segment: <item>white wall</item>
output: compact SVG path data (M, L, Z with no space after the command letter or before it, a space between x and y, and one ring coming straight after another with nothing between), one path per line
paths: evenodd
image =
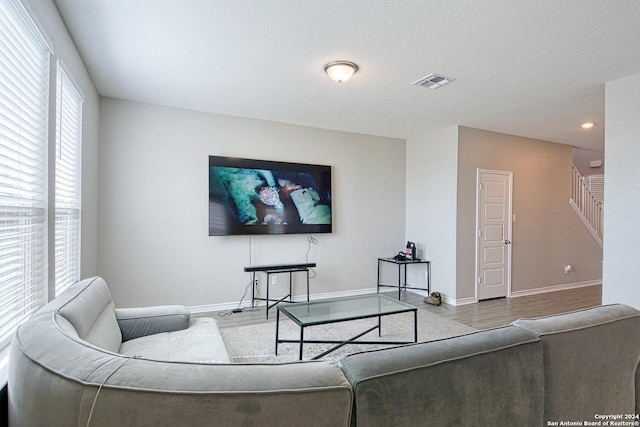
M604 232L603 303L622 302L640 309L640 288L639 284L640 272L640 180L638 176L640 169L640 94L640 73L632 76L606 84L605 118L606 122L605 137L605 158L606 168L605 193Z
M407 184L407 240L416 241L419 256L432 262L432 289L443 293L450 303L455 302L456 294L456 244L458 131L457 126L451 126L420 137L407 140L406 178Z
M26 0L25 5L39 25L51 44L55 55L54 62L58 58L62 61L66 69L84 96L83 121L82 198L82 230L81 277L87 277L97 275L98 221L98 129L99 97L89 74L52 0Z
M308 248L307 235L208 237L208 155L215 155L332 165L334 233L315 235L318 243L310 248L309 261L317 263L317 277L311 281L311 297L328 296L375 290L377 257L391 255L404 244L405 218L405 142L401 140L348 133L170 108L103 98L100 105L100 189L99 270L109 283L117 306L134 306L175 303L192 306L233 305L240 300L251 277L242 271L244 266L305 261ZM303 294L303 281L301 277L293 294Z

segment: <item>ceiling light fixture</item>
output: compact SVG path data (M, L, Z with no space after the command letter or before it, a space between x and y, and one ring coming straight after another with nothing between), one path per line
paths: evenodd
M351 78L353 74L357 72L359 68L355 63L347 61L334 61L325 65L324 70L329 76L333 80L339 83L346 81Z
M590 129L594 127L596 125L592 122L586 122L581 125L581 127L584 129Z

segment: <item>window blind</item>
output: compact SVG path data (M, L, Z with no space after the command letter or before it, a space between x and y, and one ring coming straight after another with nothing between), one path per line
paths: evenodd
M57 76L56 104L55 195L55 240L54 249L55 267L55 296L80 279L80 252L81 212L81 152L82 130L82 112L83 100L59 62Z
M20 5L9 0L0 0L0 269L0 351L4 351L10 343L15 328L45 302L46 296L47 263L46 232L47 184L47 135L49 72L49 50L43 39Z

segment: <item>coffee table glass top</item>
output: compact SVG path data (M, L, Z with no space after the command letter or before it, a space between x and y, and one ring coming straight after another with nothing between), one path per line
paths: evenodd
M278 310L283 312L300 326L306 326L372 317L379 315L386 315L417 310L415 306L391 298L384 295L376 294L367 295L322 301L315 301L307 303L302 303L284 304L278 305Z

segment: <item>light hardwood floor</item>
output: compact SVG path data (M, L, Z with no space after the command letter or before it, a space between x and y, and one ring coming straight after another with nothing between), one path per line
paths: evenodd
M477 329L484 329L506 325L517 319L545 316L601 305L602 301L602 289L601 285L585 287L514 298L503 298L481 301L477 303L458 306L444 304L440 306L432 306L424 303L421 296L409 293L405 297L406 302L447 318Z
M602 289L600 285L596 285L568 290L551 292L536 295L513 298L503 298L481 301L477 303L458 306L444 304L440 306L434 306L424 303L422 296L409 291L403 291L401 295L402 300L417 307L477 329L484 329L507 325L517 319L545 316L600 305L602 300ZM251 309L247 309L240 313L220 312L215 314L221 327L245 325L266 322L274 322L276 317L275 308L271 308L267 321L264 306ZM397 298L397 292L384 292L393 298Z

